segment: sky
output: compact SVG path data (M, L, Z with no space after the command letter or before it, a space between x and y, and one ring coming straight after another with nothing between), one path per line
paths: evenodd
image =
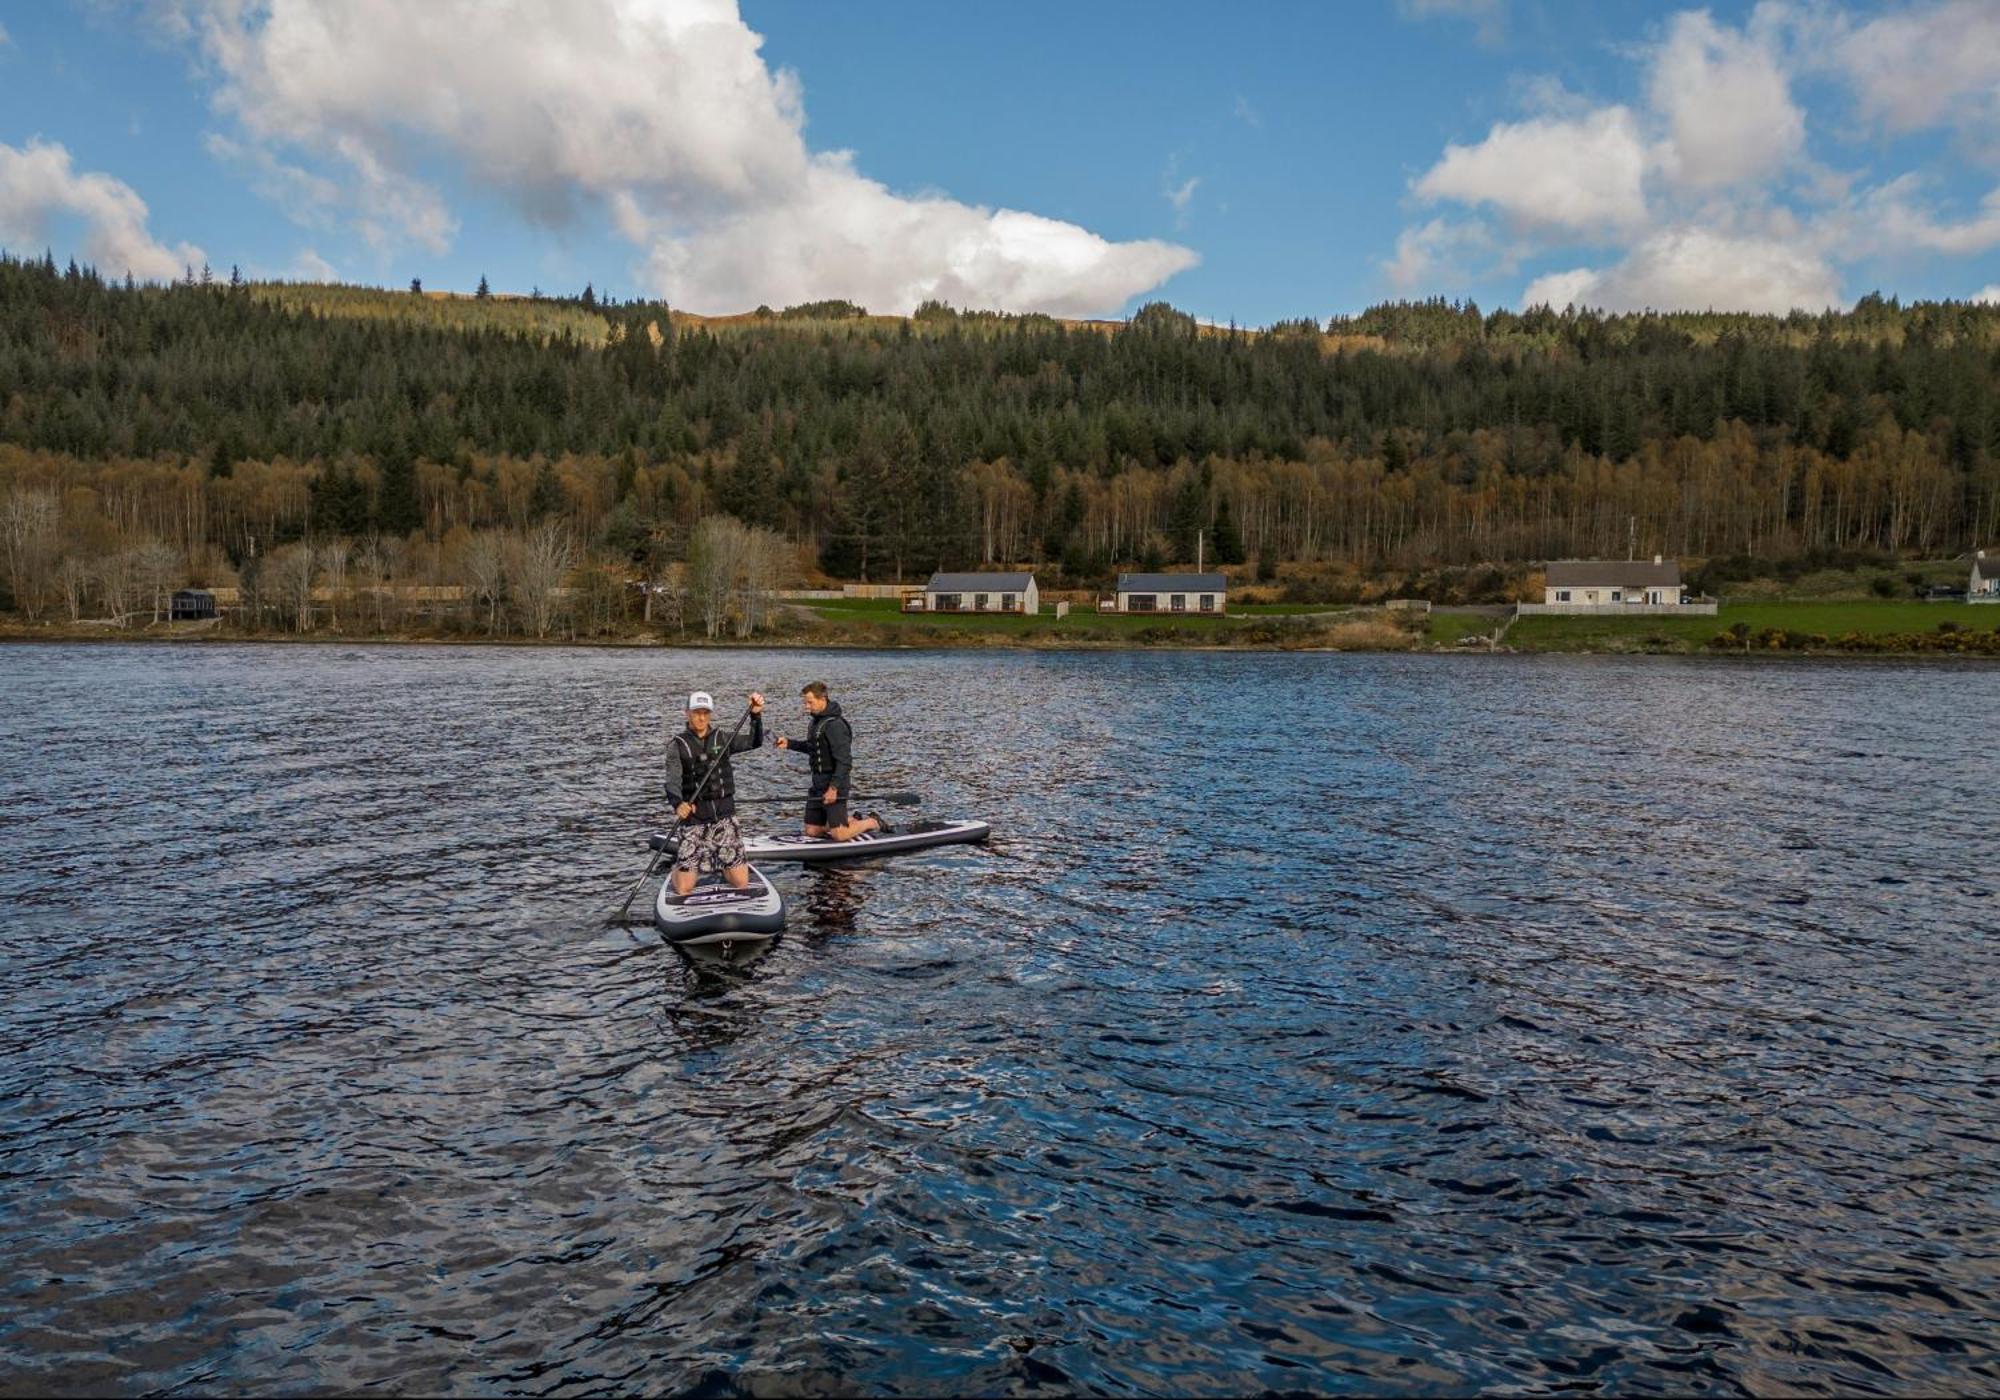
M1847 305L1871 290L1913 299L2000 299L2000 0L1868 4L1789 0L1693 7L1557 0L1353 0L1232 6L1160 0L965 6L694 0L0 0L0 247L162 280L206 262L220 274L467 290L604 291L713 315L840 296L885 313L921 303L1113 317L1160 298L1209 321L1256 325L1432 295L1496 306L1781 310Z

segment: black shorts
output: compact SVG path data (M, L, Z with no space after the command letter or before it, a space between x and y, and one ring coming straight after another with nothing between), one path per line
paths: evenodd
M827 784L822 781L809 792L806 802L803 821L807 825L828 828L838 828L848 824L848 802L844 796L830 805L822 800Z

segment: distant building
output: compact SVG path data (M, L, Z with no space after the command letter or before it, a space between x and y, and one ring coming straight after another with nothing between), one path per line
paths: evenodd
M2000 603L2000 552L1990 556L1986 550L1975 551L1972 563L1970 579L1966 597L1968 602Z
M1226 612L1227 579L1221 573L1132 573L1119 575L1109 611L1124 613L1152 613L1156 612L1221 616Z
M197 621L214 619L217 615L217 601L214 593L208 590L182 589L172 593L170 603L170 621Z
M1715 614L1718 604L1711 598L1689 598L1682 584L1678 563L1655 555L1651 561L1551 561L1546 567L1545 595L1541 604L1523 603L1517 607L1517 614L1598 615Z
M1026 572L954 573L938 572L932 576L920 595L923 611L958 613L1014 613L1036 615L1039 610L1038 588L1034 576Z

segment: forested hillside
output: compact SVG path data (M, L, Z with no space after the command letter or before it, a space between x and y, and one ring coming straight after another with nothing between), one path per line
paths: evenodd
M390 541L440 581L479 533L556 525L577 558L652 570L679 557L702 517L723 512L796 543L800 559L841 577L887 580L984 562L1028 563L1084 584L1121 565L1191 562L1195 530L1206 530L1211 558L1423 566L1627 552L1782 557L1832 550L1947 552L2000 540L2000 307L1866 300L1849 313L1807 316L1515 314L1433 302L1379 307L1355 317L1218 333L1161 304L1114 328L925 308L909 321L867 317L842 302L707 323L657 306L221 283L123 287L51 260L0 260L0 493L9 503L9 602L23 610L51 604L58 567L148 547L173 553L185 575L213 580L297 540Z

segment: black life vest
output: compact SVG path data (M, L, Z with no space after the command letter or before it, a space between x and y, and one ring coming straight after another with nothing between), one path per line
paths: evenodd
M843 714L824 714L812 717L808 739L810 772L816 776L832 776L837 769L830 742L825 736L825 726L832 722L839 722L847 727L851 756L852 726Z
M698 739L688 730L677 736L673 744L681 765L681 793L684 801L694 801L696 809L691 820L705 822L734 814L734 785L733 768L728 752L731 737L712 728L705 739ZM713 764L716 772L701 789L699 800L694 798L695 790Z

